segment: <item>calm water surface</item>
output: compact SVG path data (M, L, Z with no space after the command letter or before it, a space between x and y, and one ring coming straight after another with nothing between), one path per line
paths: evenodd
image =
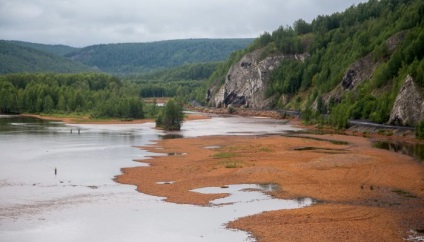
M405 142L399 141L383 141L379 140L381 141L375 141L373 142L373 146L377 148L388 150L399 153L411 156L415 158L417 160L424 164L424 144L412 143Z
M268 188L250 184L231 185L227 188L200 188L192 191L204 193L231 193L229 197L212 201L210 207L201 207L189 205L181 205L164 202L163 198L150 196L136 192L134 186L118 184L113 181L114 176L119 175L121 167L145 166L149 164L133 162L155 154L133 147L146 145L167 135L154 129L152 123L137 125L66 125L62 123L14 116L0 116L0 241L202 241L252 241L248 234L242 231L229 230L225 228L225 224L238 218L272 210L299 208L313 204L312 199L284 200L274 199L263 193ZM231 117L185 122L182 132L172 134L185 137L232 134L243 135L277 133L282 133L293 128L277 120L267 119ZM57 167L57 176L53 173Z

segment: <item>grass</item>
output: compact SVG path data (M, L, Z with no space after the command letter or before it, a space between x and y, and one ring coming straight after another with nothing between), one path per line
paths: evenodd
M236 160L231 159L237 156L237 154L236 153L228 152L220 152L213 155L213 158L222 160L224 160L218 163L226 168L235 168L242 167L241 164L243 162Z
M236 154L235 153L227 152L220 152L216 154L214 154L213 158L218 159L227 159L231 158L236 157Z
M241 168L244 166L251 166L254 164L249 162L247 157L245 161L239 160L234 159L236 158L245 157L249 155L249 153L266 152L267 154L275 151L271 148L266 146L260 145L250 145L248 146L230 146L225 148L220 152L217 153L212 156L215 159L219 159L218 166L228 168Z
M407 191L399 189L395 189L397 190L392 190L392 191L400 196L406 197L409 198L416 198L418 197L414 195Z
M239 161L231 161L227 163L226 162L224 167L227 168L235 168L239 167Z

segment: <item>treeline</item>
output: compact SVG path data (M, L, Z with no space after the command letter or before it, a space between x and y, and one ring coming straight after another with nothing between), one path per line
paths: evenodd
M140 86L140 91L139 93L141 97L146 98L172 97L178 97L185 101L197 100L200 104L205 102L205 93L207 89L207 83L203 81L189 80L182 80L184 81L166 82L148 82L138 83Z
M0 75L0 113L66 114L75 113L86 114L96 118L108 118L137 119L145 117L155 118L160 110L153 104L147 104L142 101L143 98L175 97L181 102L196 100L204 102L206 86L206 81L190 80L184 80L176 82L167 82L153 81L139 82L124 80L105 74L94 73L72 74L54 74L50 73L38 74L19 73L17 74Z
M114 77L103 74L88 73L86 74L12 74L0 76L0 112L5 113L87 113L94 117L135 118L144 118L144 113L143 104L138 95L138 88L136 84L128 82L124 82Z

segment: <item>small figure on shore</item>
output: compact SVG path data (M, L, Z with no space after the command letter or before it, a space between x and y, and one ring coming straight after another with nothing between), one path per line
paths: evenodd
M54 171L55 175L57 175L57 168L55 166Z

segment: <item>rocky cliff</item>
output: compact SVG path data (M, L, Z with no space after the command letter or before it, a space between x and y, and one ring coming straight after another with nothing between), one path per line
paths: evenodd
M259 109L268 108L276 97L266 98L265 94L270 80L272 71L285 59L292 59L302 61L305 59L306 55L277 55L269 56L262 60L261 59L262 51L264 50L259 49L244 56L238 63L231 67L226 76L225 82L216 93L213 88L208 91L208 96L207 98L212 105L219 108L222 107L226 107L230 105L238 107L245 107Z
M345 73L339 85L334 89L323 97L325 103L328 104L331 98L336 102L340 102L341 98L350 90L355 90L359 86L365 81L369 80L372 76L377 67L381 64L381 61L375 59L375 53L371 51L371 53L351 64ZM407 32L403 31L392 36L385 42L387 51L387 55L391 55L393 53L404 38L406 33ZM312 107L316 110L316 101Z
M413 80L412 77L408 76L398 94L393 107L390 117L389 124L408 126L414 126L420 121L424 120L424 101L422 96L419 90Z

